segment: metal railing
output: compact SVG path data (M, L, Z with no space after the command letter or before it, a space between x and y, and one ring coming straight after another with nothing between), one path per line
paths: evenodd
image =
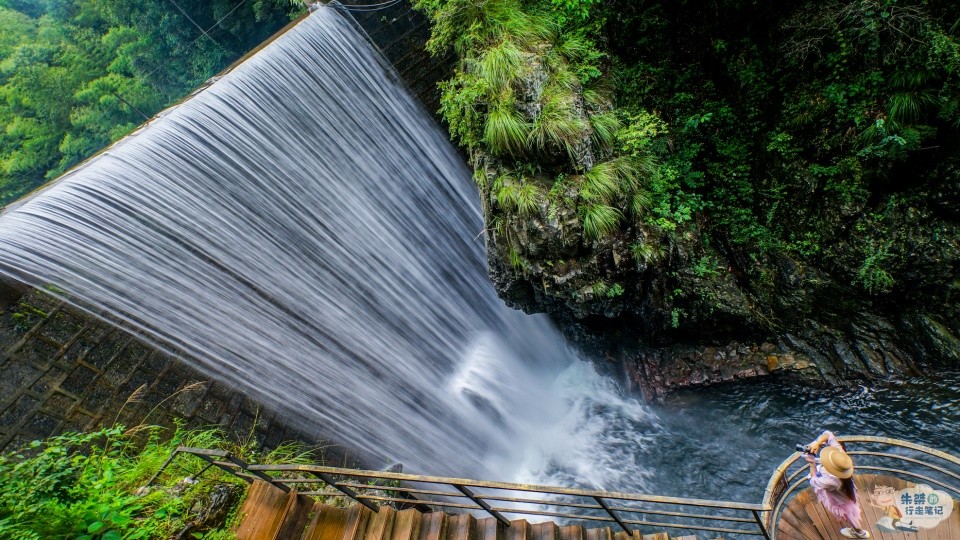
M286 492L295 490L302 495L325 497L346 497L375 511L383 504L417 508L425 512L442 510L483 512L509 527L511 517L532 516L558 518L563 520L615 525L629 533L638 527L719 533L730 535L761 536L769 540L776 540L779 517L790 497L806 484L809 467L798 451L781 463L769 481L761 504L695 499L432 476L309 465L248 464L225 451L178 447L148 484L152 483L179 454L192 455L206 462L206 467L198 475L215 466L247 481L262 480ZM838 439L847 445L847 452L856 459L858 473L869 472L894 475L944 489L960 498L960 458L932 448L902 440L867 436L843 436Z
M211 467L217 467L249 482L261 480L287 492L295 489L301 495L324 497L346 497L377 512L378 505L389 504L404 507L414 507L426 512L437 510L474 511L490 515L509 528L511 519L534 516L617 526L629 533L640 527L754 536L771 538L764 514L771 509L763 505L732 502L589 490L538 485L499 482L309 465L283 465L249 464L224 451L179 447L149 482L154 481L179 454L192 455L206 462L206 467L197 476Z
M857 474L865 472L894 475L944 489L960 499L960 458L932 448L903 440L869 436L839 436L839 441L844 443L848 454L855 458ZM765 491L763 502L764 507L771 510L766 516L765 528L771 532L773 540L777 538L777 522L790 497L807 484L809 467L801 453L795 452L780 464L772 476Z

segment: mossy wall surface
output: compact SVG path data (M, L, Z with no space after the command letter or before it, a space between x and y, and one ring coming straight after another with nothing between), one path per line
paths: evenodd
M130 427L143 423L173 428L176 418L190 427L220 426L233 437L241 440L254 438L266 447L275 447L283 441L311 439L283 425L257 404L222 384L214 383L180 359L144 345L130 334L91 317L39 291L32 291L5 309L0 317L0 347L4 348L0 362L0 452L15 449L31 441L67 431L87 431L117 423Z

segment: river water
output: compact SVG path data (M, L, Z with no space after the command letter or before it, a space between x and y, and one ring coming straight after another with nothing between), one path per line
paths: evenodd
M759 502L771 472L794 451L795 444L809 442L825 428L840 434L883 436L913 441L960 456L960 371L945 371L903 380L874 382L835 388L821 388L770 380L747 381L679 393L670 397L662 404L649 406L649 410L657 420L655 428L639 421L637 428L655 433L654 443L638 449L624 448L624 459L634 459L637 466L658 471L643 481L643 487L651 492L667 495ZM629 487L631 482L626 478L621 487Z
M544 318L511 311L497 297L486 275L478 197L469 172L434 121L408 96L374 50L333 8L322 8L208 88L34 196L0 213L0 273L33 285L54 284L67 300L135 330L147 341L188 358L212 377L234 384L304 429L315 429L382 462L401 461L407 471L757 502L770 471L801 441L809 440L822 429L907 438L957 452L960 382L957 376L837 390L817 390L771 383L741 384L674 396L661 405L644 405L576 355Z

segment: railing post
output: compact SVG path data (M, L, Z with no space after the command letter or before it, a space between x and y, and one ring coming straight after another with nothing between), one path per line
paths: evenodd
M178 449L175 449L157 471L147 482L144 487L150 487L159 477L162 473L176 457L179 451Z
M465 486L456 484L451 484L457 489L475 503L495 518L501 523L507 527L510 527L510 521L501 514L493 509L489 504L476 496L470 489Z
M753 509L752 513L757 523L760 530L763 534L766 540L772 540L762 520L758 511Z
M375 513L379 512L379 508L369 501L359 498L358 493L349 488L345 487L339 486L334 478L325 473L314 471L308 471L312 474L318 477L330 486L339 491L351 499L363 505Z
M605 500L600 497L592 497L606 512L610 517L614 519L619 526L625 530L628 534L632 534L632 531L626 525L610 508L607 504Z

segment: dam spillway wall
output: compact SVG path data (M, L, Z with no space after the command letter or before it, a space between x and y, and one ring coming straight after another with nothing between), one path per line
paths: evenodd
M174 354L166 353L114 329L87 313L61 303L41 291L6 279L0 280L0 452L13 450L32 440L68 431L83 431L118 422L131 426L142 421L171 428L177 418L190 427L218 425L237 438L251 436L268 448L288 439L316 443L324 434L298 431L255 401L223 383L213 382ZM350 11L351 17L389 62L417 100L434 116L439 106L438 82L453 66L453 55L434 59L424 48L430 32L428 20L405 1L374 11ZM142 398L127 403L132 394L142 388ZM197 382L204 383L191 392L182 390ZM343 462L344 450L333 451ZM180 104L158 114L162 116Z

